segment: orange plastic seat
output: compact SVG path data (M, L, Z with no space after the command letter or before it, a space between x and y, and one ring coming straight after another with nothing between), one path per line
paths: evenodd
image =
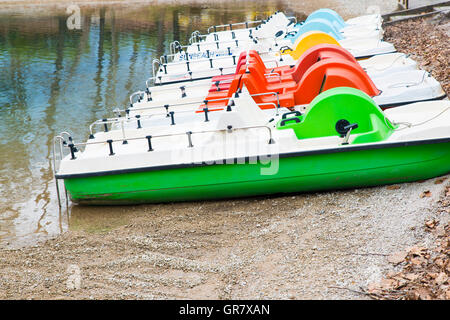
M295 88L287 87L272 91L267 87L262 86L255 78L252 74L245 74L243 77L243 82L251 94L267 92L277 92L280 106L285 107L294 107L295 105L308 104L320 93L329 89L339 87L351 87L363 91L370 96L375 96L381 93L376 87L373 82L359 65L343 59L334 59L330 58L317 62L306 71L300 81ZM269 94L262 96L253 96L254 100L258 103L270 103L277 104L277 95Z
M242 65L238 73L229 84L223 83L213 84L212 89L206 98L209 111L220 110L227 106L229 99L237 90L245 85L255 101L263 109L274 108L277 104L281 107L294 107L295 105L308 104L320 93L329 89L339 87L350 87L358 89L373 97L381 93L367 74L350 54L346 50L332 44L327 44L310 48L291 70L288 74L283 70L279 77L268 78L265 66L256 51L248 54L248 65ZM203 112L204 104L202 104L197 112ZM223 99L219 101L210 100Z

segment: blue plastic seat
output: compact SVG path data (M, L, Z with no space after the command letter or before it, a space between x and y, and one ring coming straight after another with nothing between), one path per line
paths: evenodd
M340 40L344 39L341 33L334 27L332 23L327 20L323 19L315 19L296 26L296 30L290 32L286 35L286 39L290 40L294 43L296 39L302 35L307 32L314 31L320 31L329 34L335 38L336 40Z
M325 8L324 9L320 9L313 12L309 15L305 22L316 19L323 19L327 20L333 24L336 28L338 30L340 30L346 26L347 26L347 24L338 13L331 9Z

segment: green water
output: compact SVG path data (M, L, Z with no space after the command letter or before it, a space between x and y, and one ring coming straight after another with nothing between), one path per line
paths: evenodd
M118 107L123 108L132 92L143 89L147 78L151 76L152 60L167 52L170 42L177 39L184 44L195 29L203 32L211 25L260 19L279 9L300 18L316 9L325 6L337 9L345 18L365 13L365 9L374 1L362 1L356 8L353 1L318 1L228 1L211 5L197 4L169 6L142 4L131 5L81 6L81 29L69 29L67 25L68 14L64 6L57 7L2 8L0 3L0 188L0 247L29 244L41 239L61 233L69 228L71 216L79 214L90 214L95 216L99 209L113 211L118 209L79 208L75 206L69 206L69 210L58 210L55 185L51 164L51 147L54 136L62 131L69 131L78 141L86 138L89 124L96 120L110 115L112 110ZM383 8L395 8L396 1L381 1Z

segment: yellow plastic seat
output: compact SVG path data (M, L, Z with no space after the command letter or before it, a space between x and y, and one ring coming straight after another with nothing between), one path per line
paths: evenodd
M283 54L287 54L291 55L293 59L297 60L302 56L304 52L318 44L332 44L340 46L339 42L335 38L328 34L323 32L317 31L311 31L304 34L298 38L295 42L292 47L292 51L288 50Z

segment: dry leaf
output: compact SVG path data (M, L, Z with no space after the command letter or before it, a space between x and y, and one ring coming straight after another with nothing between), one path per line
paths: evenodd
M408 280L410 281L414 281L419 278L419 275L414 273L407 273L409 274L405 274L403 277Z
M435 264L442 268L445 266L445 261L443 259L439 258L438 258L434 260Z
M428 190L424 191L420 196L420 198L429 197L431 197L431 192Z
M414 295L417 299L424 300L431 300L431 296L429 290L425 288L419 288L414 291Z
M441 237L445 235L445 228L442 226L438 226L436 229L435 233L437 237Z
M395 190L400 189L400 186L398 185L391 185L387 186L387 189L390 190Z
M409 249L409 253L416 256L422 256L426 253L427 249L424 247L414 246L416 247L412 247Z
M437 178L434 183L437 184L441 184L447 179L444 177L442 178Z
M411 263L414 265L421 265L424 261L424 259L423 258L419 256L420 257L415 257L411 258Z
M372 294L375 293L377 293L380 289L379 283L373 282L369 283L368 286L367 291Z
M397 281L396 281L392 279L382 279L380 282L380 287L385 290L389 290L392 289L397 286Z
M431 229L435 228L438 223L439 222L434 219L430 220L425 222L426 227L430 228Z
M448 280L448 276L443 272L439 273L436 277L435 280L438 285L441 285L447 282Z
M396 265L404 261L407 255L407 252L405 251L400 251L393 254L388 257L388 262L393 264Z

